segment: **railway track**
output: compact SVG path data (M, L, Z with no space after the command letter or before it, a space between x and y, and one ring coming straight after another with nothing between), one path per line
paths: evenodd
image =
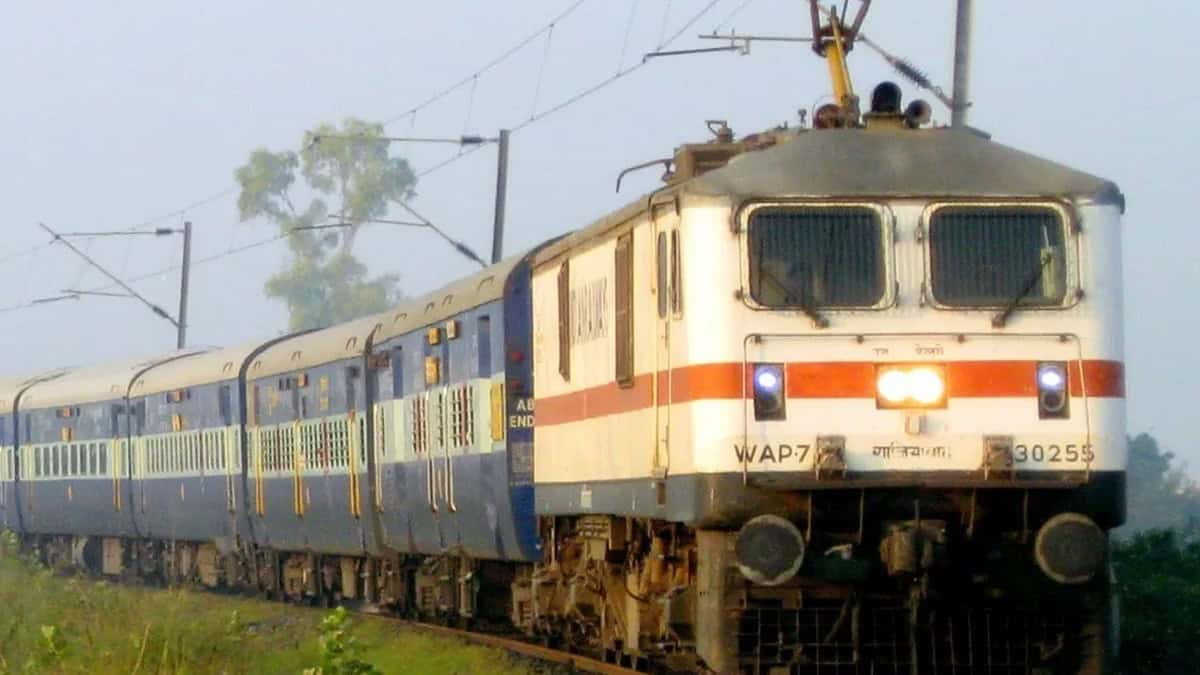
M596 675L637 675L640 671L580 655L493 634L477 632L421 622L370 612L354 612L356 616L373 620L380 620L402 627L465 640L474 644L500 649L526 658L562 666L569 672L589 673Z

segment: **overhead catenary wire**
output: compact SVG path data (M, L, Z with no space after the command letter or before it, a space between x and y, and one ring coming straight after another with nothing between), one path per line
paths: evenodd
M473 78L471 87L469 93L466 113L464 117L464 122L462 130L462 136L466 136L470 131L470 125L474 106L475 98L478 82L478 77Z
M533 115L529 118L511 127L512 133L522 130L554 114L563 110L642 68L647 65L648 61L638 61L597 82L549 107ZM722 0L711 0L662 43L661 47L669 46L707 14L707 13ZM463 152L455 154L423 170L417 172L417 177L424 177L471 155L486 146L476 145Z
M430 96L411 108L400 113L392 115L383 119L382 124L386 126L407 117L440 100L468 83L473 79L488 72L520 51L548 31L553 29L554 25L570 16L588 0L576 0L548 22L489 61L472 73Z
M667 0L664 4L664 9L660 27L658 49L661 49L666 43L666 32L670 17L672 0Z
M636 17L638 4L639 0L631 0L629 16L628 17L622 45L616 71L620 72L624 65L629 43Z
M755 0L743 0L739 5L730 12L717 24L713 27L713 33L716 33L726 26Z
M386 126L407 116L411 116L415 124L415 116L418 111L429 106L502 63L550 29L553 25L574 13L586 0L574 0L571 4L549 21L498 55L471 74L441 90L404 112L384 120L382 124ZM143 220L130 226L131 230L149 226L176 217L181 217L194 210L229 196L238 191L241 186L234 184L180 207ZM30 249L1 259L1 262L29 254Z
M78 273L76 277L69 287L76 288L82 283L83 279L89 268L89 265L85 262L81 262ZM82 247L85 253L90 253L95 239L91 235L84 240Z
M383 122L385 126L408 116L415 120L416 113L493 68L542 35L553 29L554 24L564 19L581 6L587 0L577 0L551 21L465 78L431 96L412 108ZM535 113L512 128L513 132L523 129L567 108L644 67L646 62L640 61L623 68L549 107ZM288 235L284 233L228 249L223 252L192 260L193 266L206 264L285 239ZM188 211L234 193L239 187L235 185L174 211L138 223L135 227L144 227L167 218L184 214ZM660 48L670 45L712 10L722 0L711 0L659 44ZM418 177L428 176L483 148L481 143L417 172ZM123 279L126 283L136 283L178 270L180 265L174 264L163 268ZM0 308L0 313L32 306L32 302L12 307ZM110 284L90 290L102 291L111 288L116 284Z
M205 264L261 247L286 239L289 233L282 233L250 243L232 248L226 251L195 259L190 262L192 267ZM122 279L127 284L137 283L179 270L181 265L178 263ZM33 307L42 304L35 301L26 301L15 305L0 308L0 314ZM115 282L83 290L83 294L89 294L102 292L118 286Z
M581 91L546 109L524 122L514 127L513 132L524 128L568 107L594 93L612 84L618 80L638 70L646 65L648 61L639 61ZM710 0L705 6L665 40L659 47L669 46L722 0Z
M35 254L39 251L53 245L55 241L50 241L11 253L0 258L0 263L4 263L21 258L22 257Z
M530 117L532 118L535 114L546 67L550 54L554 29L552 24L550 28L546 33L546 39L542 59L540 64L533 94L532 103L530 109Z
M217 201L236 192L239 186L235 184L205 197L192 202L184 206L129 226L128 230L136 230L150 226L172 218L181 217L195 209Z

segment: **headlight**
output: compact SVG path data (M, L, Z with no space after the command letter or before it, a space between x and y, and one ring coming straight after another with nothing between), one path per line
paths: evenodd
M945 368L938 365L914 365L910 366L888 365L879 365L877 369L876 387L877 395L877 406L881 408L921 408L944 407L946 402Z
M945 388L943 375L932 368L922 367L908 372L908 379L911 397L918 403L922 405L933 405L943 398Z
M899 404L906 400L909 396L909 384L906 372L896 369L890 369L880 371L877 383L877 391L879 397L890 403Z

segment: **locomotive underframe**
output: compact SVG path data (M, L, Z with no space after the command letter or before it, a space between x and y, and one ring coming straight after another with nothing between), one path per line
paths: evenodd
M56 570L77 569L110 576L251 592L295 602L362 605L429 620L521 631L531 637L628 665L686 672L755 673L1101 673L1110 650L1109 579L1103 574L1082 585L1059 585L1041 575L1030 553L1033 532L1051 516L1074 508L1103 521L1121 499L1119 474L1074 489L866 487L795 491L740 490L758 514L773 506L804 532L808 551L798 574L777 587L753 584L737 571L736 529L699 528L666 520L630 516L584 515L541 518L540 531L547 555L537 564L476 560L463 556L343 556L257 548L243 542L224 552L211 542L30 535L23 541ZM899 528L916 532L917 552L897 553L888 537Z

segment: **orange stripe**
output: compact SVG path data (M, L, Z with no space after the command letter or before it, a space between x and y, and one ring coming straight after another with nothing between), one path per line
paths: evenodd
M557 396L536 400L534 409L535 425L549 425L628 412L653 407L653 394L650 374L643 374L635 377L631 386L621 387L615 382Z
M535 400L535 425L551 425L651 408L654 404L651 374L638 375L629 387L619 387L615 382L583 390ZM947 393L950 398L1015 398L1036 396L1036 361L945 361ZM875 362L834 362L830 363L788 363L786 369L788 398L875 398ZM670 400L675 403L708 400L740 399L751 391L750 372L739 363L717 363L684 366L657 374L660 391L670 390ZM1069 363L1069 386L1073 396L1083 395L1082 383L1086 382L1089 397L1124 398L1124 363L1114 361L1086 360Z

